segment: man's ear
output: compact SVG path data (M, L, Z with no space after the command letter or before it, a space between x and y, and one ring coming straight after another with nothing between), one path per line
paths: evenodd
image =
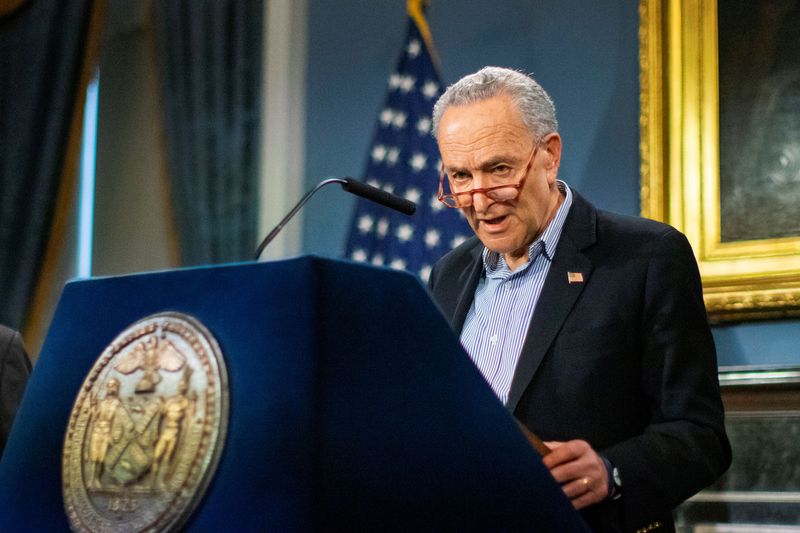
M550 185L554 185L556 181L560 164L562 144L560 135L556 131L545 136L542 143L546 157L545 165L547 181Z
M561 136L557 133L553 132L545 136L543 143L543 146L547 155L547 159L545 166L548 171L548 175L550 172L557 174L560 164L562 145Z

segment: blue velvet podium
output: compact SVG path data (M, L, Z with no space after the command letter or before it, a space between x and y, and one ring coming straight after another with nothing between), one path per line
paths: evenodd
M98 355L119 332L142 317L165 310L193 314L214 334L226 358L230 387L230 422L219 466L202 502L185 526L187 531L468 530L584 531L586 527L466 355L420 283L409 274L311 257L283 261L199 268L70 282L66 287L22 403L0 466L0 531L68 531L61 490L61 461L65 430L76 394Z

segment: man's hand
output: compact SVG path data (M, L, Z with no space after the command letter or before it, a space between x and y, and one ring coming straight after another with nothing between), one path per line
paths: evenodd
M608 495L608 473L603 460L592 448L587 441L580 440L574 440L566 442L548 442L544 443L553 451L543 457L543 461L557 482L561 484L563 492L569 498L576 509L582 509L590 505L603 501Z

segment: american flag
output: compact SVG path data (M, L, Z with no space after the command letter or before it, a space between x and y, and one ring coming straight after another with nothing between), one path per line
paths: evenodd
M407 36L396 69L389 77L387 94L370 147L365 177L367 183L417 203L416 215L409 217L361 199L356 206L346 248L346 256L352 260L409 271L427 281L433 263L448 251L462 242L471 234L470 228L458 212L441 204L437 198L440 162L438 148L431 132L431 118L434 103L444 90L426 42L414 18L409 17Z

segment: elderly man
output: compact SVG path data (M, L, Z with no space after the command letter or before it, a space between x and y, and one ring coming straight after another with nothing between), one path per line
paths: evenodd
M23 345L21 337L18 333L0 324L0 458L3 452L17 408L31 370L31 366Z
M435 105L433 122L442 160L439 200L463 213L476 235L440 260L430 276L430 289L481 373L510 411L553 450L542 459L557 482L594 531L673 530L671 509L715 480L728 468L731 457L719 392L715 350L706 317L697 266L686 238L674 228L649 220L613 214L597 209L557 177L562 150L553 103L548 94L532 78L508 69L488 67L451 85Z

